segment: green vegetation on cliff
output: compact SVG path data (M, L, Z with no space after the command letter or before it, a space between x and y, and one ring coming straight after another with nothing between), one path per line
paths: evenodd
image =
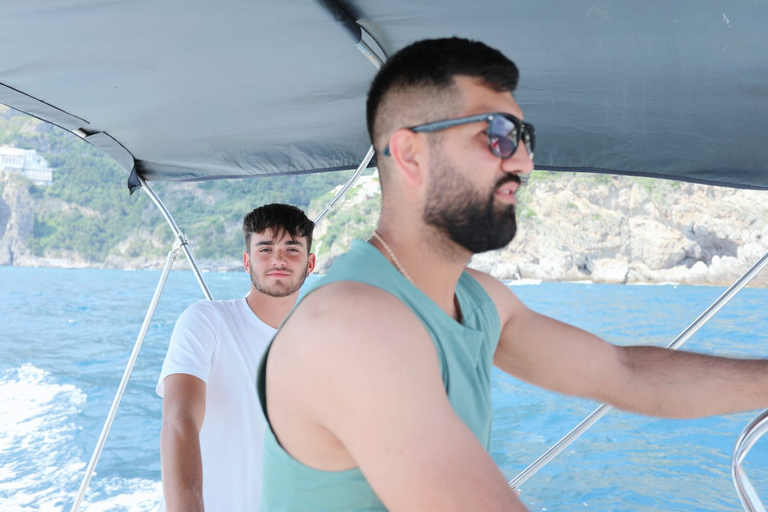
M102 261L113 247L144 221L142 213L146 202L129 196L125 188L125 172L109 157L72 134L8 109L0 110L0 144L38 150L54 170L52 186L37 186L30 184L30 193L43 207L35 212L34 238L26 243L35 255L57 255L64 251L72 251L91 261ZM159 219L146 219L153 222Z

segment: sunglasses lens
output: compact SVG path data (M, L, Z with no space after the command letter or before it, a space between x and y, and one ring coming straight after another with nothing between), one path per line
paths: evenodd
M510 120L504 117L496 116L491 120L488 132L489 134L489 145L493 154L501 158L510 158L515 151L519 140L519 134L517 126Z
M524 122L524 129L523 140L527 150L530 156L533 157L533 153L535 149L535 131L533 125Z

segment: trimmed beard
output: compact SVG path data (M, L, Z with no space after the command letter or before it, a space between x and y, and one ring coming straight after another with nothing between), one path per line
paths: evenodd
M511 181L521 182L515 174L507 174L497 181L488 196L475 189L473 184L441 156L437 162L439 172L429 185L428 196L422 217L425 223L436 227L448 235L452 241L473 254L499 249L509 245L516 233L515 204L496 206L494 197L495 192L500 186Z
M249 274L254 288L261 293L274 298L281 298L289 296L298 291L305 282L307 275L308 266L305 268L303 273L297 275L297 281L292 283L286 288L278 286L265 286L261 281L255 272L253 266L251 266Z

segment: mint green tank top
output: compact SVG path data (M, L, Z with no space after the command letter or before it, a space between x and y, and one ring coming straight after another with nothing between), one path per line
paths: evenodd
M490 451L492 413L490 383L493 357L500 334L500 322L495 305L482 287L466 272L462 273L456 288L456 294L463 317L461 325L444 312L430 299L401 275L375 247L361 240L354 240L348 253L338 258L326 275L307 294L333 282L354 281L377 287L393 295L410 308L428 330L436 349L445 389L452 406L486 449ZM311 511L382 511L386 510L358 468L344 471L322 471L308 467L293 458L281 447L274 434L267 418L268 425L264 449L261 512ZM265 367L269 352L269 347L262 360L257 379L257 386L262 408L266 416Z

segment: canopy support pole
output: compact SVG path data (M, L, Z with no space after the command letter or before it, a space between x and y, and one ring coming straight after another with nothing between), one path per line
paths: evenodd
M756 490L750 481L741 465L747 454L758 440L768 431L768 409L753 419L744 429L738 438L733 451L731 464L732 476L736 489L738 495L746 512L767 512Z
M335 0L316 0L317 4L328 16L351 40L366 58L379 69L387 58L386 54L374 37L351 16L348 11Z
M160 210L174 233L176 239L169 253L163 270L130 357L108 415L82 481L78 494L70 511L77 512L81 505L97 464L99 460L112 425L145 338L156 308L179 249L183 249L191 264L193 270L207 300L213 300L209 290L195 261L188 246L189 239L181 232L167 209L159 198L143 179L141 182L142 188Z
M315 0L320 8L325 11L331 20L337 23L353 42L358 50L379 70L384 63L387 55L372 35L364 28L335 0ZM357 181L376 153L372 144L367 153L355 172L342 188L324 208L314 221L316 226L323 221L345 196Z
M187 236L182 233L168 210L160 199L143 178L139 178L142 190L147 194L163 215L172 231L177 241L181 246L192 268L194 274L201 288L204 295L207 300L213 300L211 293L193 256L188 246L189 240Z
M314 221L315 225L317 225L324 220L327 216L341 201L358 180L372 158L374 154L374 149L372 145L363 160L354 173L335 196L327 203L321 212L317 216Z
M716 300L691 324L666 347L675 350L681 346L706 323L768 265L768 253L766 253L741 277ZM516 489L564 450L567 446L598 421L602 417L614 408L610 405L602 404L572 430L550 448L530 465L508 483L511 488Z

